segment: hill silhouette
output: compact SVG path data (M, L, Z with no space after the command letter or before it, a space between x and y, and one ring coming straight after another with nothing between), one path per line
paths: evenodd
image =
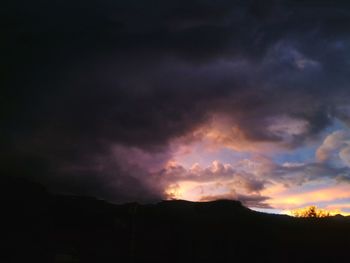
M1 194L2 206L2 232L5 239L0 262L188 262L336 262L342 260L347 262L350 239L350 219L342 216L323 218L295 218L283 215L273 215L253 211L245 207L239 201L220 200L211 202L165 201L155 204L142 205L135 203L117 205L93 198L51 194L38 184L18 179L6 179L3 183Z

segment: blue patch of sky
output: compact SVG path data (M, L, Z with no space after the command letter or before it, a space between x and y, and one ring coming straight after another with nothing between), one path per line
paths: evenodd
M270 208L250 208L253 210L259 212L267 213L272 214L281 214L285 213L285 211L280 209Z
M291 151L293 152L279 153L271 158L273 161L279 164L288 163L286 162L293 163L306 163L311 162L314 160L315 152L318 147L319 146L307 146Z
M337 119L334 119L333 123L325 129L324 130L320 135L320 137L317 143L310 144L302 146L296 149L288 151L283 153L279 153L273 156L272 155L272 160L278 164L282 164L288 162L308 163L313 162L315 158L315 153L317 149L322 143L325 138L330 134L336 131L346 129L348 128L342 122Z
M331 133L338 130L348 129L346 125L341 121L339 119L335 118L333 121L332 125L328 126L322 133L323 137L325 137Z

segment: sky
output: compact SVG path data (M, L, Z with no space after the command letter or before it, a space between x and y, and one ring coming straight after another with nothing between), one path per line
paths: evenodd
M13 0L0 9L2 23L0 113L0 175L22 177L39 182L52 192L93 196L116 203L133 202L150 203L165 199L182 199L194 201L207 201L219 199L234 199L253 209L275 213L284 213L311 204L337 213L350 214L350 3L346 1L298 1L208 0L130 1L92 0L33 1Z

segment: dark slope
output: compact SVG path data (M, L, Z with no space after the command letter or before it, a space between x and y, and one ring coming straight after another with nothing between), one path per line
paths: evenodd
M335 217L323 219L297 219L286 216L272 215L251 211L235 201L219 201L204 203L198 203L183 201L165 201L152 205L141 205L134 203L119 205L113 205L106 202L87 197L61 196L51 195L38 185L26 181L10 179L3 183L1 194L3 217L2 230L4 241L1 262L186 262L326 262L347 261L350 242L350 219L343 217Z

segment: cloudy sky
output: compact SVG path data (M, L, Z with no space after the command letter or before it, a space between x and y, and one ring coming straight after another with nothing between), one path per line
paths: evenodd
M275 212L282 212L312 204L346 214L350 211L350 4L345 1L305 1L159 0L150 1L134 0L127 1L97 0L28 1L14 0L1 7L1 45L0 138L0 168L3 175L25 177L42 183L51 191L62 193L90 195L117 203L136 201L145 203L172 198L199 201L222 199L238 199L251 208Z

